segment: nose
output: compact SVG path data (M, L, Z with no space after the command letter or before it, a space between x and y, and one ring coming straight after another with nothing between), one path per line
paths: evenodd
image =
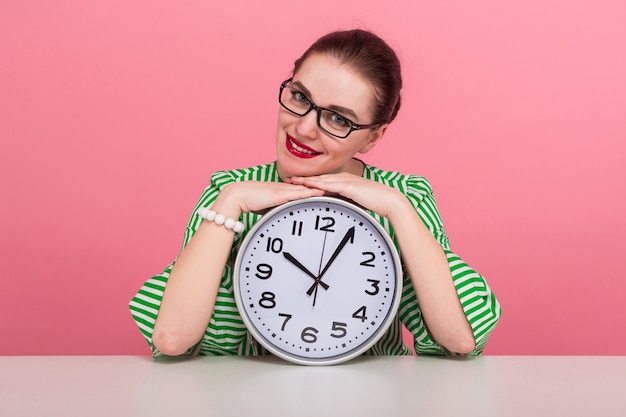
M304 116L300 117L296 126L296 130L299 135L308 137L313 138L317 137L319 133L319 129L317 121L318 114L316 110L314 109Z

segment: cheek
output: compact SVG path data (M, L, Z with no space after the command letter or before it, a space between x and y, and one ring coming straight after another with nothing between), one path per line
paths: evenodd
M347 143L341 143L341 148L340 152L351 155L351 156L357 153L366 145L368 141L369 135L364 135L360 134L356 136L354 131L350 136L346 139ZM363 132L357 132L359 133L365 133ZM354 135L354 137L351 136Z
M327 153L331 156L338 159L345 160L352 158L356 154L358 150L354 145L346 143L338 143L330 143L325 146Z
M278 112L277 117L277 127L278 129L283 128L293 123L294 119L293 115L290 114L285 111L281 108Z

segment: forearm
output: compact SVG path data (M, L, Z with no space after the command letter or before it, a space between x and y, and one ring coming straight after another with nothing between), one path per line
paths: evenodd
M234 239L234 232L213 222L203 221L176 261L165 289L162 302L153 333L153 345L163 353L170 355L182 354L202 338L212 315L222 275L227 264ZM256 181L242 181L232 183L221 188L218 195L211 205L212 210L224 215L228 218L237 219L244 213L260 211L293 200L323 194L323 191L292 184Z
M445 253L440 245L422 221L411 204L402 195L398 194L387 216L396 232L396 236L401 250L402 257L412 281L424 320L431 335L435 341L450 351L458 353L467 353L472 351L475 346L474 336L458 297Z
M233 231L213 222L203 221L194 236L180 254L173 268L164 292L162 304L154 328L153 343L158 350L167 355L178 355L183 353L202 338L212 314L221 279L229 256L234 237ZM218 204L217 200L213 205L213 209L231 218L239 218L238 210Z

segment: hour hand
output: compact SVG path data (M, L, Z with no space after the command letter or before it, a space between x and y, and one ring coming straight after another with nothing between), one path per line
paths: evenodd
M293 264L309 276L315 280L326 290L328 290L329 286L325 283L318 280L318 278L288 252L283 252L284 257Z

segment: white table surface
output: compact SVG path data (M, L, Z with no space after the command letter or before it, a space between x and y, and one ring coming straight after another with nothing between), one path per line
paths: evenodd
M0 358L0 417L39 416L116 416L255 416L421 416L601 416L626 416L626 357L522 356L488 356L471 359L431 357L362 357L337 366L314 367L294 365L275 358L207 357L153 359L139 356L16 356Z

